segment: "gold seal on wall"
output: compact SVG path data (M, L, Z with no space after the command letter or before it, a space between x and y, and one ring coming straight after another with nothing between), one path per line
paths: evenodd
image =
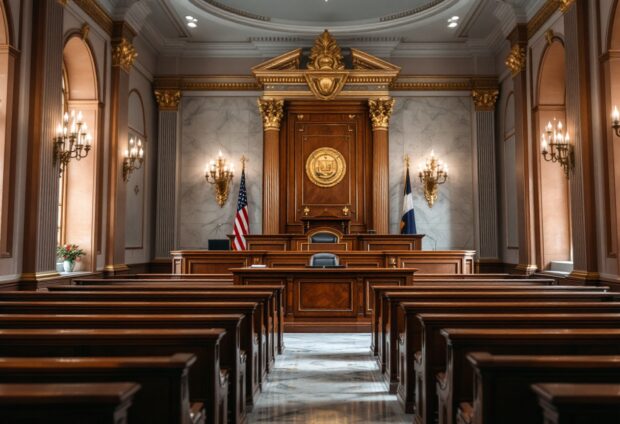
M335 149L327 147L323 147L317 149L310 154L306 162L306 174L311 181L318 186L323 187L333 187L343 179L346 172L346 163L342 154Z

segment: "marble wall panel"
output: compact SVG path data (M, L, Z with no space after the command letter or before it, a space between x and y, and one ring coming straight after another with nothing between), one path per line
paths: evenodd
M206 248L208 239L223 238L232 233L232 227L236 210L241 172L240 158L244 155L250 160L246 163L246 179L251 233L262 233L262 176L263 160L262 123L254 95L246 97L183 97L181 109L180 180L178 196L179 202L177 235L178 247L182 249L197 248ZM216 202L214 188L206 182L204 174L206 165L211 159L215 159L220 149L224 156L234 163L235 173L228 201L221 209Z
M421 97L417 96L403 97L397 96L395 106L390 125L390 233L398 233L402 210L405 170L404 157L407 153L411 159L410 170L417 229L418 233L426 234L423 243L423 249L428 250L459 249L475 249L474 181L473 166L472 111L473 106L470 97ZM427 205L418 176L419 165L430 155L431 150L449 166L449 180L439 188L439 196L432 209Z

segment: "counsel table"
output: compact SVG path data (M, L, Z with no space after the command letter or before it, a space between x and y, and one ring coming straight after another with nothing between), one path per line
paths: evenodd
M413 285L413 278L416 268L317 268L303 267L259 268L231 268L235 284L244 285L281 284L285 285L285 327L288 331L302 328L310 329L351 330L369 331L373 303L371 287L375 284L400 286Z

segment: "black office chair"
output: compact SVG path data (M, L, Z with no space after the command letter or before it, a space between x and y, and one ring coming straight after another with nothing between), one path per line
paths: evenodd
M328 232L317 232L310 237L310 242L313 243L338 243L338 238L335 234Z
M339 260L338 256L332 253L317 253L312 255L310 259L310 267L339 267Z

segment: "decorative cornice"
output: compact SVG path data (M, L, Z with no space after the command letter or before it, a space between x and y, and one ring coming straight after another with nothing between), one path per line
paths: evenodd
M472 96L474 103L476 111L493 111L499 94L499 90L495 89L474 89L472 92Z
M263 118L263 125L265 131L270 130L278 130L279 132L282 116L283 118L283 112L284 102L283 100L260 98L257 101L259 110Z
M527 35L528 39L533 37L558 9L560 6L561 0L547 0L546 2L529 21L527 24Z
M513 77L517 76L519 73L525 69L526 61L526 52L524 47L519 44L515 44L512 48L510 53L507 58L505 62L506 66L509 68Z
M387 130L389 126L389 121L394 107L395 99L391 98L385 98L383 99L371 99L368 101L369 107L370 117L372 124L373 130Z
M120 42L114 44L112 52L112 65L115 67L119 67L125 72L129 73L134 61L138 55L133 45L125 38L121 38Z
M113 21L111 17L107 13L99 4L96 0L73 0L75 4L79 7L96 23L109 35L111 36L113 32Z
M181 100L181 90L155 90L154 93L160 111L177 111Z

